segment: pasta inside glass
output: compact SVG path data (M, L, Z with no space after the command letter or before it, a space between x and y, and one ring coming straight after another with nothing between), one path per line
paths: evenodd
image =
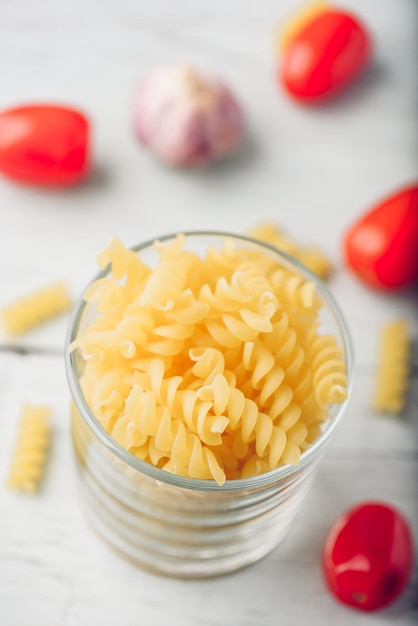
M219 575L236 569L263 557L284 538L301 504L323 451L347 407L347 401L330 404L326 384L316 385L318 402L323 403L326 419L322 418L317 432L312 428L311 440L303 447L309 428L309 417L298 425L294 406L280 412L276 426L269 425L269 416L258 418L262 426L249 428L236 420L230 405L216 408L215 389L232 380L232 374L212 377L210 383L199 388L200 400L215 407L210 417L213 428L205 431L204 420L190 426L203 438L208 475L196 473L189 457L180 462L155 456L155 448L162 437L149 436L146 453L142 451L142 439L137 439L130 453L127 449L126 420L113 421L109 433L94 413L85 381L86 351L74 350L74 346L96 350L80 340L97 316L96 304L80 299L74 310L69 329L66 353L67 376L73 400L72 417L72 434L86 513L97 530L113 547L142 567L163 574L186 577ZM335 337L344 367L348 393L352 382L352 354L350 336L342 316L327 287L315 276L295 260L271 246L249 238L225 233L194 232L182 235L184 250L204 257L208 249L223 250L230 245L248 255L260 255L313 286L304 288L303 300L308 301L314 296L321 300L320 324L324 334L312 341L313 359L320 365L317 355L321 350L332 352L336 348L327 344L324 337ZM241 370L237 363L234 371L239 382L239 371L249 372L257 387L256 396L270 397L272 392L257 374L256 341L245 341ZM160 238L157 248L152 240L133 249L151 269L158 266L162 250L177 246L178 234ZM223 458L216 445L222 431L230 441L239 427L240 432L230 449L248 457L247 463L232 463L229 452ZM156 376L162 357L155 355L136 379L140 388ZM191 354L200 372L204 356L208 361L208 352L195 345ZM287 435L287 452L280 458L274 453L281 445L284 429ZM95 279L94 284L109 276L108 266ZM216 327L213 332L227 342L229 338ZM256 324L261 323L251 311L245 315ZM237 382L234 397L239 398L241 391ZM274 401L266 400L266 406L274 410ZM233 333L248 331L234 325ZM211 331L214 327L211 321L204 326ZM124 346L130 359L131 346ZM261 461L252 458L255 449ZM182 450L177 456L183 460L186 456ZM223 353L227 359L229 349L226 345ZM295 447L300 451L294 458ZM91 285L84 293L91 293Z

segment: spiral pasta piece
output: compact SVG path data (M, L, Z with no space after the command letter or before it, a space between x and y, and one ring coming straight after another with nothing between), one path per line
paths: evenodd
M145 305L149 305L154 308L165 310L173 308L175 300L182 291L186 278L186 265L181 258L175 261L168 260L162 261L151 275L145 286L144 290L140 298L140 304Z
M275 356L260 339L255 342L246 342L243 351L243 364L247 371L251 372L251 384L253 388L259 390L259 402L264 406L266 402L278 388L284 380L285 373Z
M273 272L271 278L273 284L277 290L280 290L282 304L292 313L296 312L303 322L316 318L318 311L321 307L321 303L316 293L316 286L314 282L305 280L300 276L288 270L282 269L278 269Z
M375 386L372 403L372 408L377 412L399 414L405 406L407 392L409 384L411 342L408 327L407 321L403 319L396 319L385 324L381 327L379 341L378 363L375 381Z
M170 321L181 322L188 324L196 324L201 321L207 316L209 309L209 305L198 300L194 295L190 288L186 288L183 292L179 294L175 308L166 312L166 319Z
M190 359L195 362L192 368L191 372L199 381L204 381L204 384L210 384L218 374L221 374L225 368L225 359L223 353L218 349L211 348L194 348L189 351Z
M206 252L206 266L211 269L205 277L207 280L202 282L207 282L211 287L221 275L223 276L228 280L235 271L237 266L238 254L232 242L232 241L226 239L220 251L216 246L209 245Z
M217 283L213 291L207 284L200 289L200 298L211 307L204 324L206 330L215 342L226 348L233 348L239 346L242 342L254 340L261 333L270 332L272 327L271 319L278 307L278 302L270 284L260 269L247 263L241 265L228 282L223 276Z
M129 393L131 386L128 380L129 370L122 366L114 366L103 374L98 380L93 381L86 376L82 381L83 393L87 393L94 413L99 422L105 427L109 427L117 418L124 406L125 399Z
M246 261L238 266L235 274L240 276L243 282L246 293L250 295L252 300L256 301L261 297L267 297L276 309L278 304L277 296L270 280L266 276L266 271L262 264L260 265L255 265L253 261ZM269 267L270 263L266 266Z
M87 289L87 303L95 308L96 318L84 326L69 349L79 351L84 363L80 384L86 400L96 418L120 445L141 459L169 472L219 483L276 469L285 463L296 464L301 454L319 435L330 404L343 402L347 394L344 357L334 338L319 332L319 311L322 304L313 282L283 266L268 255L234 246L227 240L220 251L210 246L203 257L184 250L184 237L180 236L169 243L157 242L155 249L158 259L152 270L120 250L120 242L113 241L100 262L110 262L111 277L102 278Z
M312 361L312 370L313 378L312 382L315 392L316 399L320 407L324 408L330 403L338 403L344 401L347 395L346 387L347 381L347 377L345 373L345 365L342 359L342 353L334 337L329 335L320 335L314 337L309 346L307 352Z
M240 273L234 273L229 281L223 276L219 277L213 290L208 284L204 284L200 290L199 297L200 301L205 303L214 309L214 314L211 314L209 310L206 317L217 317L220 311L224 313L237 310L237 305L243 305L251 301L251 295L245 293L245 285L243 277Z
M87 288L84 294L85 302L94 303L97 310L104 314L94 320L91 326L100 330L109 328L109 324L108 320L115 316L115 312L122 312L127 304L126 296L128 292L124 287L108 277L98 279Z
M249 231L249 235L254 238L270 244L291 255L302 263L322 279L326 279L334 269L331 260L320 250L314 247L302 246L288 236L273 222L264 222L253 228Z
M10 335L17 335L22 334L52 318L66 311L71 307L72 301L66 285L60 282L33 292L33 293L20 297L10 304L2 308L1 313L2 324L5 332Z
M34 493L38 490L43 473L50 440L50 428L48 420L51 411L49 407L44 406L24 405L19 423L17 437L7 482L7 486L11 489L16 489L30 493Z
M167 463L161 468L182 475L187 475L193 478L206 479L214 479L218 484L222 484L226 481L226 476L223 468L213 451L209 448L204 446L196 435L188 435L186 438L186 445L181 444L178 448L181 452L183 464L176 464L177 457L175 452Z
M111 241L107 249L97 255L98 266L104 271L108 265L115 280L119 281L125 277L127 281L126 288L133 288L142 284L145 278L149 277L151 273L150 268L143 263L138 255L133 251L125 247L119 239L115 237Z

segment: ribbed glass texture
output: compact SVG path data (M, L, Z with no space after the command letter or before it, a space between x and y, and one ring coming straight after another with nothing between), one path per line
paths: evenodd
M297 466L286 465L256 477L227 481L221 486L210 480L193 479L174 475L142 461L123 449L98 423L84 399L79 383L83 362L77 354L69 352L68 345L76 337L88 316L85 303L81 298L73 313L68 334L66 354L67 375L72 397L72 436L83 504L88 519L99 534L122 555L142 567L156 573L187 578L214 576L230 572L254 562L268 553L285 538L301 506L327 444L345 412L348 402L330 408L330 415L319 438L303 453ZM350 391L352 382L352 352L350 336L343 318L327 287L294 259L276 249L244 237L222 233L204 233L186 233L186 248L195 251L204 251L208 244L220 246L226 237L234 239L236 245L258 250L315 281L319 294L324 302L321 331L335 334L345 355ZM157 260L151 241L135 248L144 260L152 265ZM168 241L176 235L163 238Z

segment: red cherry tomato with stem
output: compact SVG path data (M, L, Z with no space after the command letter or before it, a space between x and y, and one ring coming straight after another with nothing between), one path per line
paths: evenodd
M9 109L0 113L0 171L11 178L26 183L49 186L71 185L85 177L89 164L89 122L82 113L74 109L56 105L36 104Z
M364 611L373 611L387 606L396 600L405 590L412 574L414 549L412 535L408 522L398 510L386 504L374 502L359 505L344 513L332 526L326 539L323 552L323 568L326 581L331 592L343 603Z
M344 11L331 9L323 11L316 15L293 36L283 55L279 76L280 81L291 96L306 103L320 102L333 96L347 87L361 74L370 62L372 51L371 39L364 25L355 17Z
M408 286L418 280L418 184L405 188L384 200L362 216L348 229L343 242L344 254L347 265L357 274L359 278L372 287L383 289L395 289Z

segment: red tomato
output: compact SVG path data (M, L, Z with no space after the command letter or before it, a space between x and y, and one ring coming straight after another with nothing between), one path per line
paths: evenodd
M386 199L364 215L349 229L344 238L344 252L347 264L353 269L360 278L373 287L390 289L407 286L418 279L418 186L415 185L404 189Z
M280 73L281 81L288 92L296 98L308 102L314 102L323 100L339 92L350 84L365 68L369 62L371 55L371 41L368 33L359 20L345 12L337 10L325 10L317 15L297 32L284 52Z
M350 510L341 516L332 527L326 539L323 555L323 565L326 581L333 594L342 602L364 611L372 611L385 607L397 599L405 589L412 573L413 563L413 539L408 523L398 510L382 503L365 503Z
M87 119L79 111L65 107L53 105L32 105L9 109L0 113L0 171L10 177L20 181L42 185L55 186L73 184L85 176L88 166L88 153L89 127Z

